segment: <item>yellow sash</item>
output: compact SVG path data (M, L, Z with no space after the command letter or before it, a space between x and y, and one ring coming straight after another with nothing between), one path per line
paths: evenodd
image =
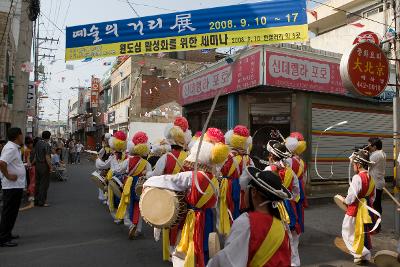
M357 255L362 255L362 253L364 246L365 236L365 232L364 225L367 224L371 224L372 220L369 214L367 206L367 202L365 198L361 198L358 204L354 237L353 249ZM369 187L366 196L370 196L374 190L375 186L374 180L370 177Z
M196 205L196 208L202 208L214 195L214 190L210 183L204 193L206 194L202 195L202 196ZM218 188L218 181L214 176L211 180L215 188ZM207 174L203 173L201 174L205 175Z
M126 179L122 194L116 214L116 219L120 219L121 220L124 218L128 204L130 203L131 185L132 187L133 178L130 176Z
M178 162L175 163L175 168L174 166L173 173L171 174L176 174L180 172L181 170L181 166L182 166L185 159L187 158L188 154L186 151L181 151L177 159Z
M163 230L162 228L162 241L163 259L165 261L169 261L170 257L169 247L170 245L170 241L169 237L170 229L168 229L164 228Z
M229 234L231 227L231 225L228 210L227 198L228 184L228 180L226 179L222 179L220 186L219 207L219 225L218 229L220 234L227 235ZM239 167L242 162L243 157L241 155L237 155L233 157L232 158L232 163L229 170L228 174L228 178L232 176L235 171L235 170L239 170Z
M113 192L110 185L108 185L108 197L109 211L112 212L115 210L114 204L113 193Z
M299 169L297 173L298 178L299 177L303 174L304 170L304 161L301 159L299 159Z
M284 179L283 184L286 188L289 188L290 184L291 185L293 178L293 172L294 174L293 170L289 167L286 167L285 171L285 175Z
M285 236L285 230L283 225L281 221L274 217L273 218L272 225L266 237L252 259L249 266L252 267L258 267L263 266L268 263L270 259L271 259L281 246L284 240Z
M185 222L181 233L181 238L179 243L177 247L177 251L186 255L185 258L184 267L193 267L195 266L195 262L194 243L193 239L195 223L195 213L193 210L189 210L186 216Z
M227 235L229 234L231 226L230 221L228 210L228 207L226 199L227 197L228 183L228 179L222 179L221 183L220 184L219 207L219 225L218 229L220 234Z
M278 210L280 214L281 218L282 221L287 224L290 224L290 218L286 209L283 203L281 202L280 201L277 205Z
M131 189L133 181L133 177L132 176L128 176L126 181L125 182L121 198L116 214L116 218L119 219L123 219L126 212L127 206L129 205L131 197ZM147 160L140 159L136 166L135 165L135 170L132 175L137 176L142 173L145 168L147 164Z

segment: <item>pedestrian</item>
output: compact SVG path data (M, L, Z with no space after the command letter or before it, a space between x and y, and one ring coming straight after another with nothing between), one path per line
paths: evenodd
M64 160L63 155L64 142L63 142L62 138L59 138L57 142L57 148L55 149L61 149L60 158L61 162L62 161Z
M8 131L8 141L1 152L0 161L1 179L3 195L3 205L0 224L0 247L14 247L18 244L12 241L20 237L19 236L11 234L17 217L22 196L26 181L26 171L21 156L20 150L23 143L23 135L20 128L10 128Z
M79 163L80 165L81 152L82 152L84 147L79 140L78 141L75 147L76 155L75 160L75 164Z
M35 168L32 163L32 157L31 157L33 149L34 140L30 137L26 137L25 140L25 145L24 150L23 161L25 165L26 171L27 188L28 200L29 204L26 206L20 209L20 211L26 210L34 207L35 182Z
M353 256L355 264L362 264L371 259L371 254L370 250L372 246L370 236L370 227L372 224L372 220L369 213L368 207L371 207L374 201L375 193L375 187L372 179L367 170L369 165L371 164L368 151L361 149L360 151L354 152L350 158L355 174L352 178L348 193L344 202L348 208L342 224L342 237L347 248Z
M370 161L373 163L369 167L369 175L374 179L376 190L376 196L374 201L373 206L375 210L382 214L382 202L381 204L382 198L383 189L385 186L385 181L386 159L386 155L382 148L382 142L379 138L373 137L374 138L369 138L368 143L369 141ZM375 232L378 232L381 230L381 225L379 225Z
M44 131L42 134L42 140L38 141L35 147L34 152L34 160L36 168L36 183L35 206L44 207L48 207L49 205L47 202L47 192L49 187L50 177L50 172L52 171L51 158L51 147L49 142L51 134L49 131Z
M68 146L68 150L69 154L68 157L68 161L70 164L74 164L75 162L75 144L74 140L70 140Z
M238 266L291 266L291 255L288 234L285 228L279 206L281 206L283 200L292 198L290 192L285 188L277 175L270 171L261 171L254 167L247 167L251 177L250 182L246 185L246 189L244 199L250 210L242 214L234 221L231 231L225 243L225 248L218 252L208 263L207 267Z

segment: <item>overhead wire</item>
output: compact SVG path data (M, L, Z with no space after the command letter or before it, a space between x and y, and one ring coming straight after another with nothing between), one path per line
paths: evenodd
M346 14L350 14L360 18L374 22L385 26L389 26L388 24L372 19L363 16L359 14L342 9L338 8L328 4L315 0L307 0L309 1L331 8L338 11L345 12Z

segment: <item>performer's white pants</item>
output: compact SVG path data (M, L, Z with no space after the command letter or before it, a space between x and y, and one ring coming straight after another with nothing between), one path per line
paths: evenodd
M132 221L130 220L128 210L125 214L124 219L124 225L128 227L129 229L132 225ZM136 230L138 232L142 232L142 230L143 220L141 216L140 215L138 222Z
M289 237L290 241L291 251L291 265L292 267L296 267L301 266L300 257L298 250L299 242L300 235L295 231L290 231Z
M362 255L357 255L354 250L353 248L354 238L355 228L356 218L351 216L345 215L342 226L342 236L345 244L347 248L355 258L359 259L368 260L368 262L371 258L371 252L365 247L363 248Z
M98 198L101 202L102 201L106 200L106 198L103 191L104 190L98 189L99 191Z

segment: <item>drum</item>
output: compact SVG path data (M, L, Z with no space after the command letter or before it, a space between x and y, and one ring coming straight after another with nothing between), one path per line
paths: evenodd
M345 198L344 197L340 195L336 195L335 197L334 195L334 201L338 206L341 209L346 212L347 210L347 206L344 201L345 201Z
M180 221L184 219L187 211L187 205L185 201L185 195L182 193L178 193L170 190L150 187L144 189L139 202L139 206L143 219L149 224L153 227L160 228L170 228L180 223Z
M209 250L209 255L210 259L213 257L221 250L219 237L218 234L219 233L213 232L209 234L208 242Z
M145 183L146 179L146 177L144 176L140 177L139 177L135 187L135 191L136 195L140 197L142 193L143 189L143 184Z
M377 253L374 258L374 263L379 267L400 267L400 264L398 260L398 253L391 251L385 250L384 250L377 252Z
M112 178L109 182L109 187L110 185L111 189L116 197L121 198L123 190L123 183L116 177L112 177Z
M101 176L101 174L95 171L96 172L93 172L90 178L96 185L99 189L104 191L107 185L107 183L104 177Z

